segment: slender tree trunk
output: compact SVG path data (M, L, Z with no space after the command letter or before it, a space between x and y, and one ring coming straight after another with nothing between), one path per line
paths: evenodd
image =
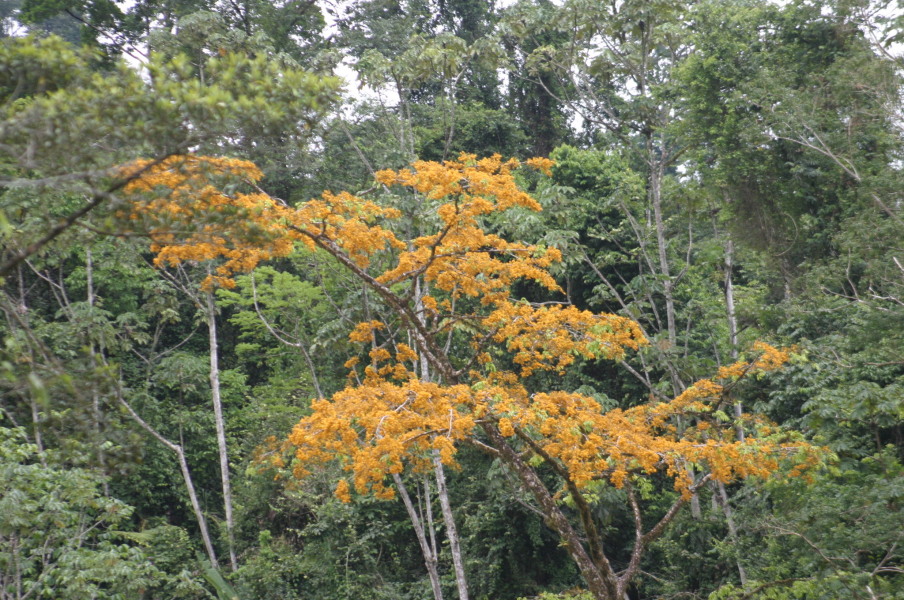
M17 306L11 308L11 310L16 311L19 315L18 319L12 318L18 321L23 329L27 329L28 324L29 310L22 266L20 263L17 267L17 275L19 291L19 302ZM46 466L46 460L44 456L45 450L42 437L40 421L40 411L34 393L29 393L29 400L32 422L32 428L36 445L39 452L41 463ZM33 347L29 343L29 351L31 355L31 364L36 364Z
M426 326L426 319L425 308L423 302L423 298L427 293L423 290L424 285L420 277L414 281L415 289L414 298L416 314L421 324ZM419 361L418 365L420 371L419 376L422 381L430 381L430 367L426 357L422 352L419 356ZM413 247L409 245L409 250L413 251Z
M693 493L689 501L692 518L698 520L702 519L702 511L698 494ZM695 481L695 476L692 465L688 464L686 468L691 481Z
M648 140L648 153L650 169L649 184L649 195L653 216L653 222L657 243L657 252L660 274L662 278L663 296L665 304L667 332L669 347L667 353L673 353L677 347L678 334L674 294L674 288L676 281L672 276L667 251L667 239L662 208L662 180L664 176L664 165L657 155L657 151L653 143L651 134ZM685 387L671 358L667 356L665 361L668 367L672 382L673 394L677 396L683 392ZM690 504L692 517L696 519L702 518L699 496L695 494L691 497ZM694 476L692 468L689 464L687 469L692 481Z
M444 521L452 555L457 587L460 600L468 600L468 589L460 546L459 537L449 499L443 467L438 450L433 449L433 460L438 492Z
M110 495L109 484L107 480L106 458L102 440L102 415L100 403L100 395L95 387L92 396L92 411L94 432L97 440L98 463L104 475L102 486L105 497ZM86 248L86 300L89 307L94 307L96 302L93 275L93 257L90 248ZM89 347L92 368L97 368L98 364L95 347L92 342Z
M198 519L199 527L204 545L211 563L214 568L219 568L219 566L208 529L206 519L203 514L197 494L191 476L188 464L182 446L175 445L171 448L176 452L184 482L189 496L193 511Z
M657 244L657 253L659 273L662 279L663 297L665 303L667 334L669 347L667 352L672 353L677 347L677 326L674 296L674 289L675 281L672 277L668 256L667 247L668 243L662 209L662 180L664 176L664 164L655 156L656 151L650 138L649 163L650 168L649 183L649 199L652 210L653 223ZM666 358L666 362L672 381L673 392L676 396L683 391L684 385L671 359Z
M143 428L162 444L176 454L179 462L180 468L193 511L198 522L199 528L208 557L213 567L218 568L219 566L207 525L193 482L188 464L182 446L167 439L142 418L125 399L118 389L118 399L133 419Z
M737 362L739 355L738 340L737 336L738 330L735 307L733 283L734 252L733 241L729 232L725 244L725 276L724 280L725 290L726 315L729 333L730 355L732 362ZM738 538L737 530L725 485L721 482L717 482L717 490L720 506L725 516L730 538L736 546ZM734 415L736 422L735 426L737 439L742 442L745 440L745 432L741 418L743 414L743 408L741 400L737 399L734 404ZM738 556L736 563L741 584L746 588L747 582L746 571Z
M437 539L435 522L433 516L431 493L430 479L425 473L422 477L423 495L423 504L419 496L418 508L423 512L420 513L426 516L426 530L429 535L429 541L432 554L438 561L439 553Z
M215 305L212 293L206 293L207 308L206 312L209 335L210 375L210 381L215 420L220 465L225 516L231 569L235 572L238 567L235 551L233 514L228 452L226 440L225 427L220 390L218 359L218 347Z
M738 535L736 524L733 517L733 512L729 503L729 500L725 486L720 480L717 484L717 489L719 504L725 516L730 538L733 544L737 545ZM747 586L747 574L739 556L736 560L736 564L738 571L741 584L745 587Z
M429 531L430 540L428 541L424 523L413 503L400 475L394 472L393 480L406 508L417 538L428 574L435 600L442 600L442 591L438 568L438 553L429 492L429 487L425 480L425 512L427 517L426 530ZM372 347L376 348L376 339L372 334L371 341ZM426 374L421 372L422 377Z
M441 509L452 556L458 594L460 600L468 600L469 596L467 582L460 545L460 540L454 518L445 478L444 467L440 459L439 451L434 449L432 457L437 488L437 494L440 500ZM426 295L425 285L419 277L415 282L415 308L422 325L425 325L425 309L422 298ZM420 364L420 376L423 381L430 381L430 375L429 362L421 355Z
M20 552L18 546L18 537L14 535L11 539L12 554L13 554L15 565L16 597L17 600L23 598L23 580L20 557ZM4 592L4 599L8 597ZM3 589L7 589L5 585Z
M733 242L729 233L725 246L725 293L726 313L729 335L730 355L733 362L737 362L739 355L737 334L738 328L735 307L733 284ZM738 440L742 442L745 440L745 434L741 419L743 412L742 402L738 399L734 404L734 414L736 421L736 432Z
M40 412L34 394L30 394L30 406L35 444L40 454L40 459L43 465L46 466L46 460L44 457L45 448L44 447L41 431L40 418Z
M427 539L422 521L417 510L414 506L400 475L398 474L393 474L393 479L411 521L414 527L415 532L427 570L435 600L442 600L442 593L438 571L438 563L437 554L434 546L433 549Z
M318 399L323 399L324 395L317 375L316 368L308 351L305 343L300 342L295 346L300 349L300 350L311 375L313 386Z

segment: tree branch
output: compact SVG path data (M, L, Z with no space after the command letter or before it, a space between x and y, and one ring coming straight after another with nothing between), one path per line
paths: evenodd
M126 177L116 181L103 191L96 192L88 204L73 212L49 230L45 236L29 245L24 249L16 253L0 267L0 277L5 277L24 260L36 253L71 227L80 219L98 207L107 199L114 198L113 194L141 176L150 169L158 165L163 161L176 153L172 152L155 159L140 169L133 171Z

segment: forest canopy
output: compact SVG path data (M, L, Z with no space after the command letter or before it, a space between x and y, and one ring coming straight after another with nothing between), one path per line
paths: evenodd
M890 2L715 0L614 3L361 0L337 6L314 2L17 0L0 9L0 529L0 598L481 599L713 599L904 598L904 467L904 213L902 207L901 8Z

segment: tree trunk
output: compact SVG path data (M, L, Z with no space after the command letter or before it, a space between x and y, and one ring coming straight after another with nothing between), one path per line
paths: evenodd
M468 589L460 546L460 542L447 490L443 465L440 458L439 450L433 449L433 460L438 492L444 521L452 555L457 587L460 600L468 600Z
M211 563L214 568L219 568L218 563L207 526L193 482L183 448L175 444L172 448L176 453L179 461L180 467L193 510L198 520L200 531L204 545Z
M437 566L438 562L436 550L428 542L422 521L418 513L413 504L405 486L399 474L393 474L393 479L414 528L417 539L424 559L435 600L442 600L442 593Z
M718 502L725 516L730 538L733 544L737 545L737 528L733 517L733 513L729 503L727 492L724 484L720 480L717 484L717 492ZM746 571L741 562L739 556L736 561L740 581L743 587L747 587L747 576Z
M46 460L44 456L45 450L42 437L40 421L40 411L34 393L29 393L29 399L32 422L32 429L36 445L39 452L41 463L46 466ZM27 328L29 310L23 273L21 263L17 267L17 274L19 293L19 300L18 305L11 308L11 310L16 311L20 317L17 320L23 329ZM31 364L35 364L34 348L29 343L29 351L31 355Z
M737 334L738 330L734 299L733 280L733 241L729 232L725 245L725 293L726 313L729 335L730 354L732 362L737 362L739 354ZM730 537L733 543L737 544L737 530L726 489L722 482L717 482L717 488L719 503L725 517ZM739 441L744 442L745 438L744 428L741 419L743 412L742 402L738 399L734 404L734 414L736 422L736 436ZM746 588L747 582L747 575L739 557L736 562L741 584Z
M578 533L573 527L537 474L507 442L495 426L489 423L483 423L482 428L487 435L491 444L498 452L501 459L513 469L525 488L536 500L544 517L545 524L556 532L560 537L563 545L575 563L595 600L622 600L617 597L618 583L617 576L605 556L600 557L599 564L595 563L587 552Z
M225 424L222 407L220 389L218 359L218 348L215 305L212 293L206 293L207 308L206 312L209 335L210 370L209 374L215 419L225 514L231 568L234 573L238 567L235 551L234 536L234 526L228 453L226 441Z
M673 278L668 259L666 230L663 218L661 188L664 175L664 164L659 158L651 134L648 140L648 153L650 170L649 181L649 197L653 212L653 218L657 244L657 253L660 273L663 283L663 295L665 304L668 342L667 353L674 353L677 347L678 334L674 296L674 288L677 278ZM674 397L680 394L686 389L671 358L666 355L665 360L671 378ZM692 517L696 519L703 518L698 495L694 494L690 501ZM687 466L688 473L692 480L694 476L692 468Z
M92 405L93 427L97 442L98 462L104 477L102 481L104 496L110 496L109 484L107 478L106 458L102 439L102 414L100 404L100 395L95 387L92 394ZM90 247L86 249L86 300L89 307L94 307L96 300L93 281L93 259ZM94 344L90 343L89 350L92 366L95 370L98 365Z
M737 362L739 355L737 333L738 328L735 308L733 284L733 242L729 234L725 247L725 291L726 313L729 335L730 355L733 362ZM740 422L743 412L743 406L739 399L734 404L734 414L736 421L736 432L738 440L742 442L746 439L742 423Z
M434 449L432 455L438 496L440 500L441 509L452 556L459 600L468 600L469 596L467 583L460 546L460 541L452 510L445 478L444 467L440 459L439 451ZM425 309L422 298L426 295L425 285L419 277L414 281L415 287L414 299L416 312L421 321L422 325L425 325ZM430 369L425 357L421 356L419 365L421 381L430 381Z
M199 528L208 557L213 567L218 568L218 562L207 526L206 519L202 511L193 482L188 464L182 446L174 443L167 439L143 419L123 397L121 390L117 390L118 400L137 423L165 446L176 453L179 462L180 468L193 511L198 522Z
M665 303L668 346L667 353L673 353L677 347L677 326L674 296L674 289L675 281L672 277L668 256L667 247L668 243L663 216L661 188L664 175L664 166L657 156L651 137L648 141L649 151L649 199L652 210L653 222L657 244L657 253L659 273L662 279L663 297ZM667 357L665 361L669 371L672 382L673 394L677 396L684 390L684 385L671 359Z

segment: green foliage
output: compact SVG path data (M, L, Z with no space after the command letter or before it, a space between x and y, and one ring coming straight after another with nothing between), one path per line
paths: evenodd
M49 93L66 87L86 78L88 74L84 68L86 60L90 59L91 53L84 50L77 50L56 36L41 39L29 38L27 43L5 43L0 46L0 94L6 103L11 103L19 99Z
M380 600L425 598L429 588L414 536L401 504L367 500L345 505L334 498L331 478L337 474L330 468L304 484L303 488L286 489L281 483L275 483L269 471L254 476L255 486L247 490L251 495L244 503L246 508L242 519L250 529L252 547L242 566L232 579L241 598L272 598L276 600L293 600L311 597Z
M588 592L578 589L574 589L559 593L543 592L536 596L529 598L519 598L519 600L592 600L592 595Z
M36 41L32 38L6 38L0 44L0 74L6 109L0 126L5 142L0 159L14 168L24 169L7 187L34 187L34 177L51 178L40 183L56 182L58 191L68 188L78 193L103 189L93 180L114 175L110 170L120 164L143 155L158 156L187 151L200 145L215 146L226 136L282 134L285 145L297 145L307 140L306 130L330 107L337 85L336 80L285 67L262 56L253 59L237 53L205 60L206 79L202 82L195 78L187 58L180 55L168 60L155 57L147 67L149 78L122 64L104 73L92 73L85 54L66 49L59 40Z
M176 583L151 561L151 556L139 545L127 543L135 535L117 530L127 525L132 509L121 502L101 494L99 477L94 472L60 463L60 456L39 451L36 445L27 442L22 429L0 428L0 566L2 590L5 597L18 598L25 594L35 598L58 598L62 589L69 598L125 599L137 597L152 588L168 588Z
M481 154L489 156L493 154L525 156L527 139L517 122L507 111L489 108L480 104L462 104L449 111L449 117L443 117L434 107L418 107L414 113L422 124L415 127L414 132L418 139L417 154L422 160L442 160L444 155L452 157L475 148L480 148ZM450 120L454 121L452 143L447 145L448 128ZM445 108L444 104L440 103L439 108Z
M889 448L881 453L866 458L849 468L835 469L821 476L814 486L804 489L799 481L765 486L746 510L760 510L765 502L772 506L771 515L758 521L747 520L740 555L748 566L752 580L748 588L757 592L748 597L770 599L837 598L901 598L904 582L899 566L904 555L899 547L900 533L904 528L904 470L893 449ZM733 586L727 586L711 597L721 599L744 597L745 593Z
M463 452L461 472L451 473L450 486L454 494L453 501L458 508L458 522L463 535L462 545L465 549L470 590L476 598L512 599L550 589L564 589L576 585L580 580L578 572L557 539L544 525L541 519L526 508L528 501L526 493L512 486L513 476L498 464L487 465L487 458L473 452ZM475 477L472 473L486 473L486 477Z
M736 216L735 234L760 248L769 248L790 273L807 257L824 256L834 251L833 229L848 215L874 212L888 191L884 183L892 154L901 142L885 102L897 95L899 77L892 62L874 54L863 32L870 26L841 6L831 8L829 3L794 3L784 7L756 2L733 4L717 2L701 4L693 16L697 21L696 50L683 64L678 74L687 91L683 99L689 116L683 127L697 146L702 176L719 187Z
M216 591L219 600L239 600L239 597L233 588L223 577L218 570L206 563L203 568L204 577Z
M217 293L223 397L236 500L239 570L214 584L199 577L195 523L174 453L137 426L119 400L124 398L156 431L183 446L213 531L218 532L222 499L210 403L208 351L200 309L146 263L145 241L122 220L116 167L136 158L189 151L250 158L267 174L260 187L292 204L331 189L363 190L364 197L400 209L415 234L436 216L415 195L379 189L372 171L467 152L521 156L551 154L556 161L551 180L523 176L520 184L543 203L543 213L517 212L480 224L508 237L562 249L566 259L556 275L574 305L623 313L641 322L653 344L621 366L578 362L562 377L534 375L532 391L563 388L595 396L608 410L664 395L732 360L725 292L731 274L740 348L758 338L798 345L795 363L736 395L751 407L831 448L839 461L809 488L797 482L729 488L737 537L732 537L715 489L700 490L701 518L682 513L648 554L634 596L788 599L901 598L901 460L904 456L904 238L901 220L901 58L902 18L885 2L711 0L695 3L525 0L499 10L484 0L362 0L336 10L295 0L138 0L12 0L0 4L0 384L2 419L26 428L0 432L0 586L14 597L16 567L31 597L152 598L209 598L217 586L242 598L428 598L423 562L400 504L339 504L330 497L337 473L327 469L303 489L289 489L252 463L264 438L284 435L321 389L325 395L345 384L348 322L381 317L382 306L320 256L301 251ZM467 448L448 481L474 599L580 598L577 571L505 470ZM600 485L590 495L608 547L623 564L634 541L619 491ZM339 81L322 75L342 61L358 73L361 90L345 93L346 106L336 112ZM644 511L658 515L676 496L656 480L641 493ZM676 303L673 345L666 317L666 294ZM523 285L525 301L550 301L541 291ZM657 232L653 187L660 194L661 232ZM453 347L464 339L464 323L448 337ZM453 596L452 573L442 571L444 591ZM557 476L534 459L552 487ZM488 478L468 478L474 462ZM732 420L728 404L716 413Z

